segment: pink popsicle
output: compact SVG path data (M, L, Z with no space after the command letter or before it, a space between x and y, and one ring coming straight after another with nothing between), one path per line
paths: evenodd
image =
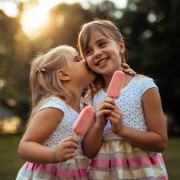
M122 87L124 80L125 74L121 71L115 71L115 72L112 78L108 88L107 93L109 97L117 99L118 98L119 98Z
M84 136L86 132L89 127L94 116L94 108L91 106L86 106L81 112L78 117L72 128L74 132L78 135Z

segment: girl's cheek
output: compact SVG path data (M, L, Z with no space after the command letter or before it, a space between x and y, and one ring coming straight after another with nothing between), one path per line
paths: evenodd
M91 63L89 61L88 65L91 70L93 67Z
M86 58L87 65L90 66L91 62L87 59Z

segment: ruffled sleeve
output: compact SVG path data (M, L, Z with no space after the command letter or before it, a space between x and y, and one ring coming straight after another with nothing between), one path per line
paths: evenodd
M140 89L140 95L142 96L148 89L153 88L158 88L156 84L155 84L153 79L151 78L146 77L148 78L142 78L141 81L141 86L140 84L141 88L140 87L141 91Z
M40 107L38 111L42 110L43 109L51 107L54 108L58 109L64 112L65 113L67 109L67 107L65 103L66 102L64 102L58 98L54 97L50 99Z

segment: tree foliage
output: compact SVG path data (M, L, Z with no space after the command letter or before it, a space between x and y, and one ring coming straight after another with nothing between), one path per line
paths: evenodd
M180 108L180 82L178 70L180 64L179 59L180 35L179 37L180 27L180 17L179 13L180 1L176 0L170 1L161 1L129 0L128 6L123 17L120 21L120 25L124 28L124 33L126 33L126 27L130 27L131 29L129 36L129 40L132 45L131 48L132 54L130 57L130 59L135 66L136 71L144 74L149 75L155 79L159 87L160 92L162 99L164 111L168 114L173 114L175 122L179 124L178 106ZM136 7L136 12L129 7Z
M176 0L171 0L159 1L153 0L149 1L141 0L129 0L126 9L119 9L110 1L105 0L101 3L96 5L90 4L90 9L85 9L78 3L70 5L62 3L53 8L50 13L50 22L47 28L41 31L41 36L33 40L27 37L23 32L18 18L10 18L0 11L0 97L0 105L10 107L7 100L14 99L17 103L12 109L19 115L23 114L29 102L29 84L28 80L29 68L29 61L37 52L46 50L61 44L68 44L76 47L77 43L77 38L80 27L83 23L91 21L93 18L108 19L114 21L124 36L126 44L128 64L138 73L147 75L155 79L159 88L165 113L174 115L175 124L179 124L178 108L180 107L180 88L179 67L180 63L179 58L180 36L180 15L179 11L180 7L180 1ZM2 87L3 81L5 83Z

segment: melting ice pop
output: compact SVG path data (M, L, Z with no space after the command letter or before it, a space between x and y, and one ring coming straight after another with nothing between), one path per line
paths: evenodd
M107 93L109 97L117 99L118 98L119 98L122 87L124 80L125 74L121 71L116 71L113 76L110 83L108 88Z
M90 125L94 115L94 108L91 106L86 106L81 112L78 117L72 128L73 130L76 134L77 135L79 135L84 136L86 132Z

